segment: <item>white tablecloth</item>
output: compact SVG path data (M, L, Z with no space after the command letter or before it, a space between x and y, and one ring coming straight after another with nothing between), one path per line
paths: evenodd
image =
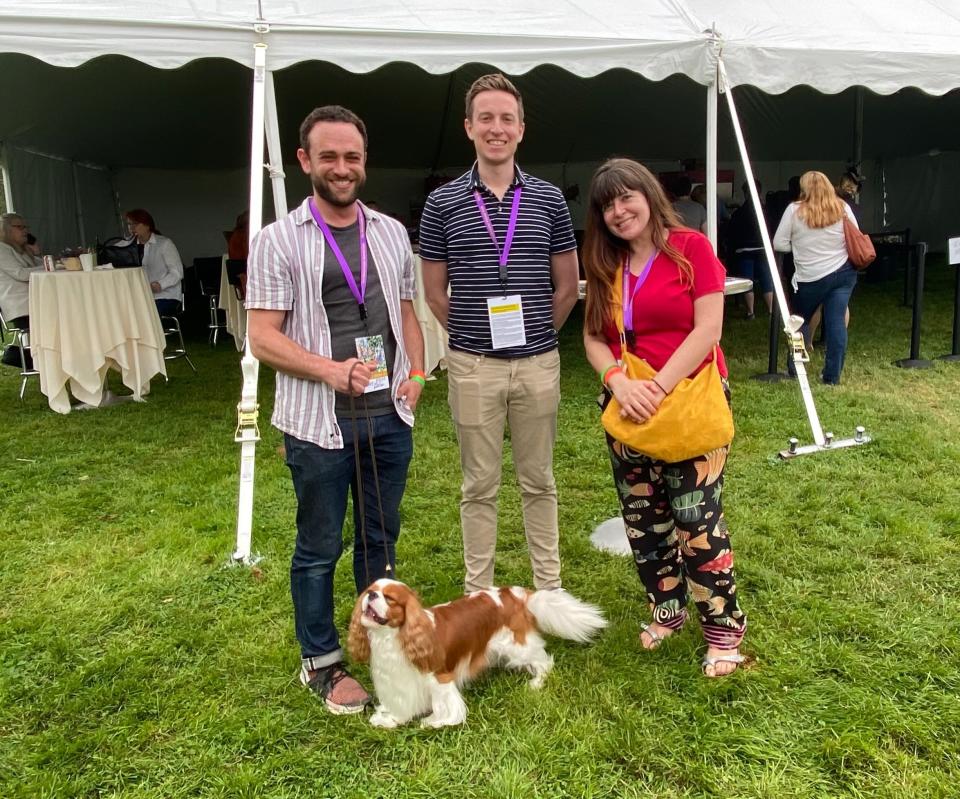
M422 262L419 256L414 256L417 291L417 297L414 301L415 313L420 324L424 342L424 370L428 375L439 366L445 367L448 340L447 333L433 314L428 305L425 296L422 273Z
M726 276L725 283L724 294L728 296L747 292L753 288L753 281L747 278L731 276Z
M229 283L226 265L227 255L223 256L218 307L225 312L227 330L233 337L237 351L243 351L246 334L247 318L243 304L237 297L234 287Z
M71 408L68 387L76 398L90 405L100 405L107 371L112 368L120 371L124 385L132 390L134 399L139 400L148 393L151 378L158 374L166 375L164 357L165 338L151 291L142 268L84 272L34 272L30 277L29 306L32 353L35 366L39 372L41 391L47 396L51 409L66 414Z

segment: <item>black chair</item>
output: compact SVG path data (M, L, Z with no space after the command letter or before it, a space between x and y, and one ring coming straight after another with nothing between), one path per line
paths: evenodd
M15 347L19 355L19 364L21 383L19 394L19 399L23 401L27 383L30 377L39 377L39 371L35 368L32 358L30 341L28 329L15 326L7 322L0 311L0 325L3 331L4 342L8 333L13 337L11 346Z
M220 255L215 257L198 257L194 259L193 264L194 271L200 290L201 295L207 299L209 311L209 321L208 326L210 346L216 346L219 332L226 329L225 319L221 323L221 316L224 312L219 308L219 296L223 259Z
M183 303L176 315L160 315L160 319L166 341L172 341L173 349L165 347L164 360L169 361L184 357L194 373L198 373L196 368L186 351L179 318L179 314L183 312Z
M233 287L238 300L242 303L245 299L245 292L247 268L247 263L245 259L228 259L226 263L228 282Z

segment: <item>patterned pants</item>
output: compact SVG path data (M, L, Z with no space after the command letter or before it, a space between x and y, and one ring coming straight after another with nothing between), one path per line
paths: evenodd
M646 589L654 621L671 629L677 630L685 622L688 593L693 597L698 610L704 637L708 645L726 649L738 648L746 628L746 617L737 604L732 550L721 504L724 470L728 449L724 447L694 458L675 463L658 461L631 449L607 435L607 442L623 518L639 576Z

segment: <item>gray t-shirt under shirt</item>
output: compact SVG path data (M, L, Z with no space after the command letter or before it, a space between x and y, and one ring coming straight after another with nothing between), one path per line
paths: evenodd
M364 301L367 317L365 321L361 319L357 300L352 292L341 267L329 245L325 243L324 267L322 285L322 302L326 311L331 331L333 361L341 361L357 357L356 337L382 335L388 372L392 386L396 343L390 327L388 312L375 264L368 248L368 271ZM352 272L358 291L361 285L359 226L355 223L345 228L330 227L331 232ZM390 390L384 389L364 395L370 415L385 415L394 411ZM338 415L348 416L350 412L350 400L347 394L335 392L335 410ZM354 398L357 414L363 414L364 398Z

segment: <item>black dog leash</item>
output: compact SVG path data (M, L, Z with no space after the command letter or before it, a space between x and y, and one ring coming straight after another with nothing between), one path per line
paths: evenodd
M352 392L352 382L354 370L362 363L358 359L348 371L348 391L351 419L353 423L353 439L355 458L355 472L356 476L358 512L361 528L360 532L364 550L364 567L366 579L369 585L370 575L367 557L367 546L364 491L360 455L360 443L355 402ZM385 519L383 511L378 469L368 407L365 394L362 397L373 476L385 552L386 573L389 577L392 572Z

